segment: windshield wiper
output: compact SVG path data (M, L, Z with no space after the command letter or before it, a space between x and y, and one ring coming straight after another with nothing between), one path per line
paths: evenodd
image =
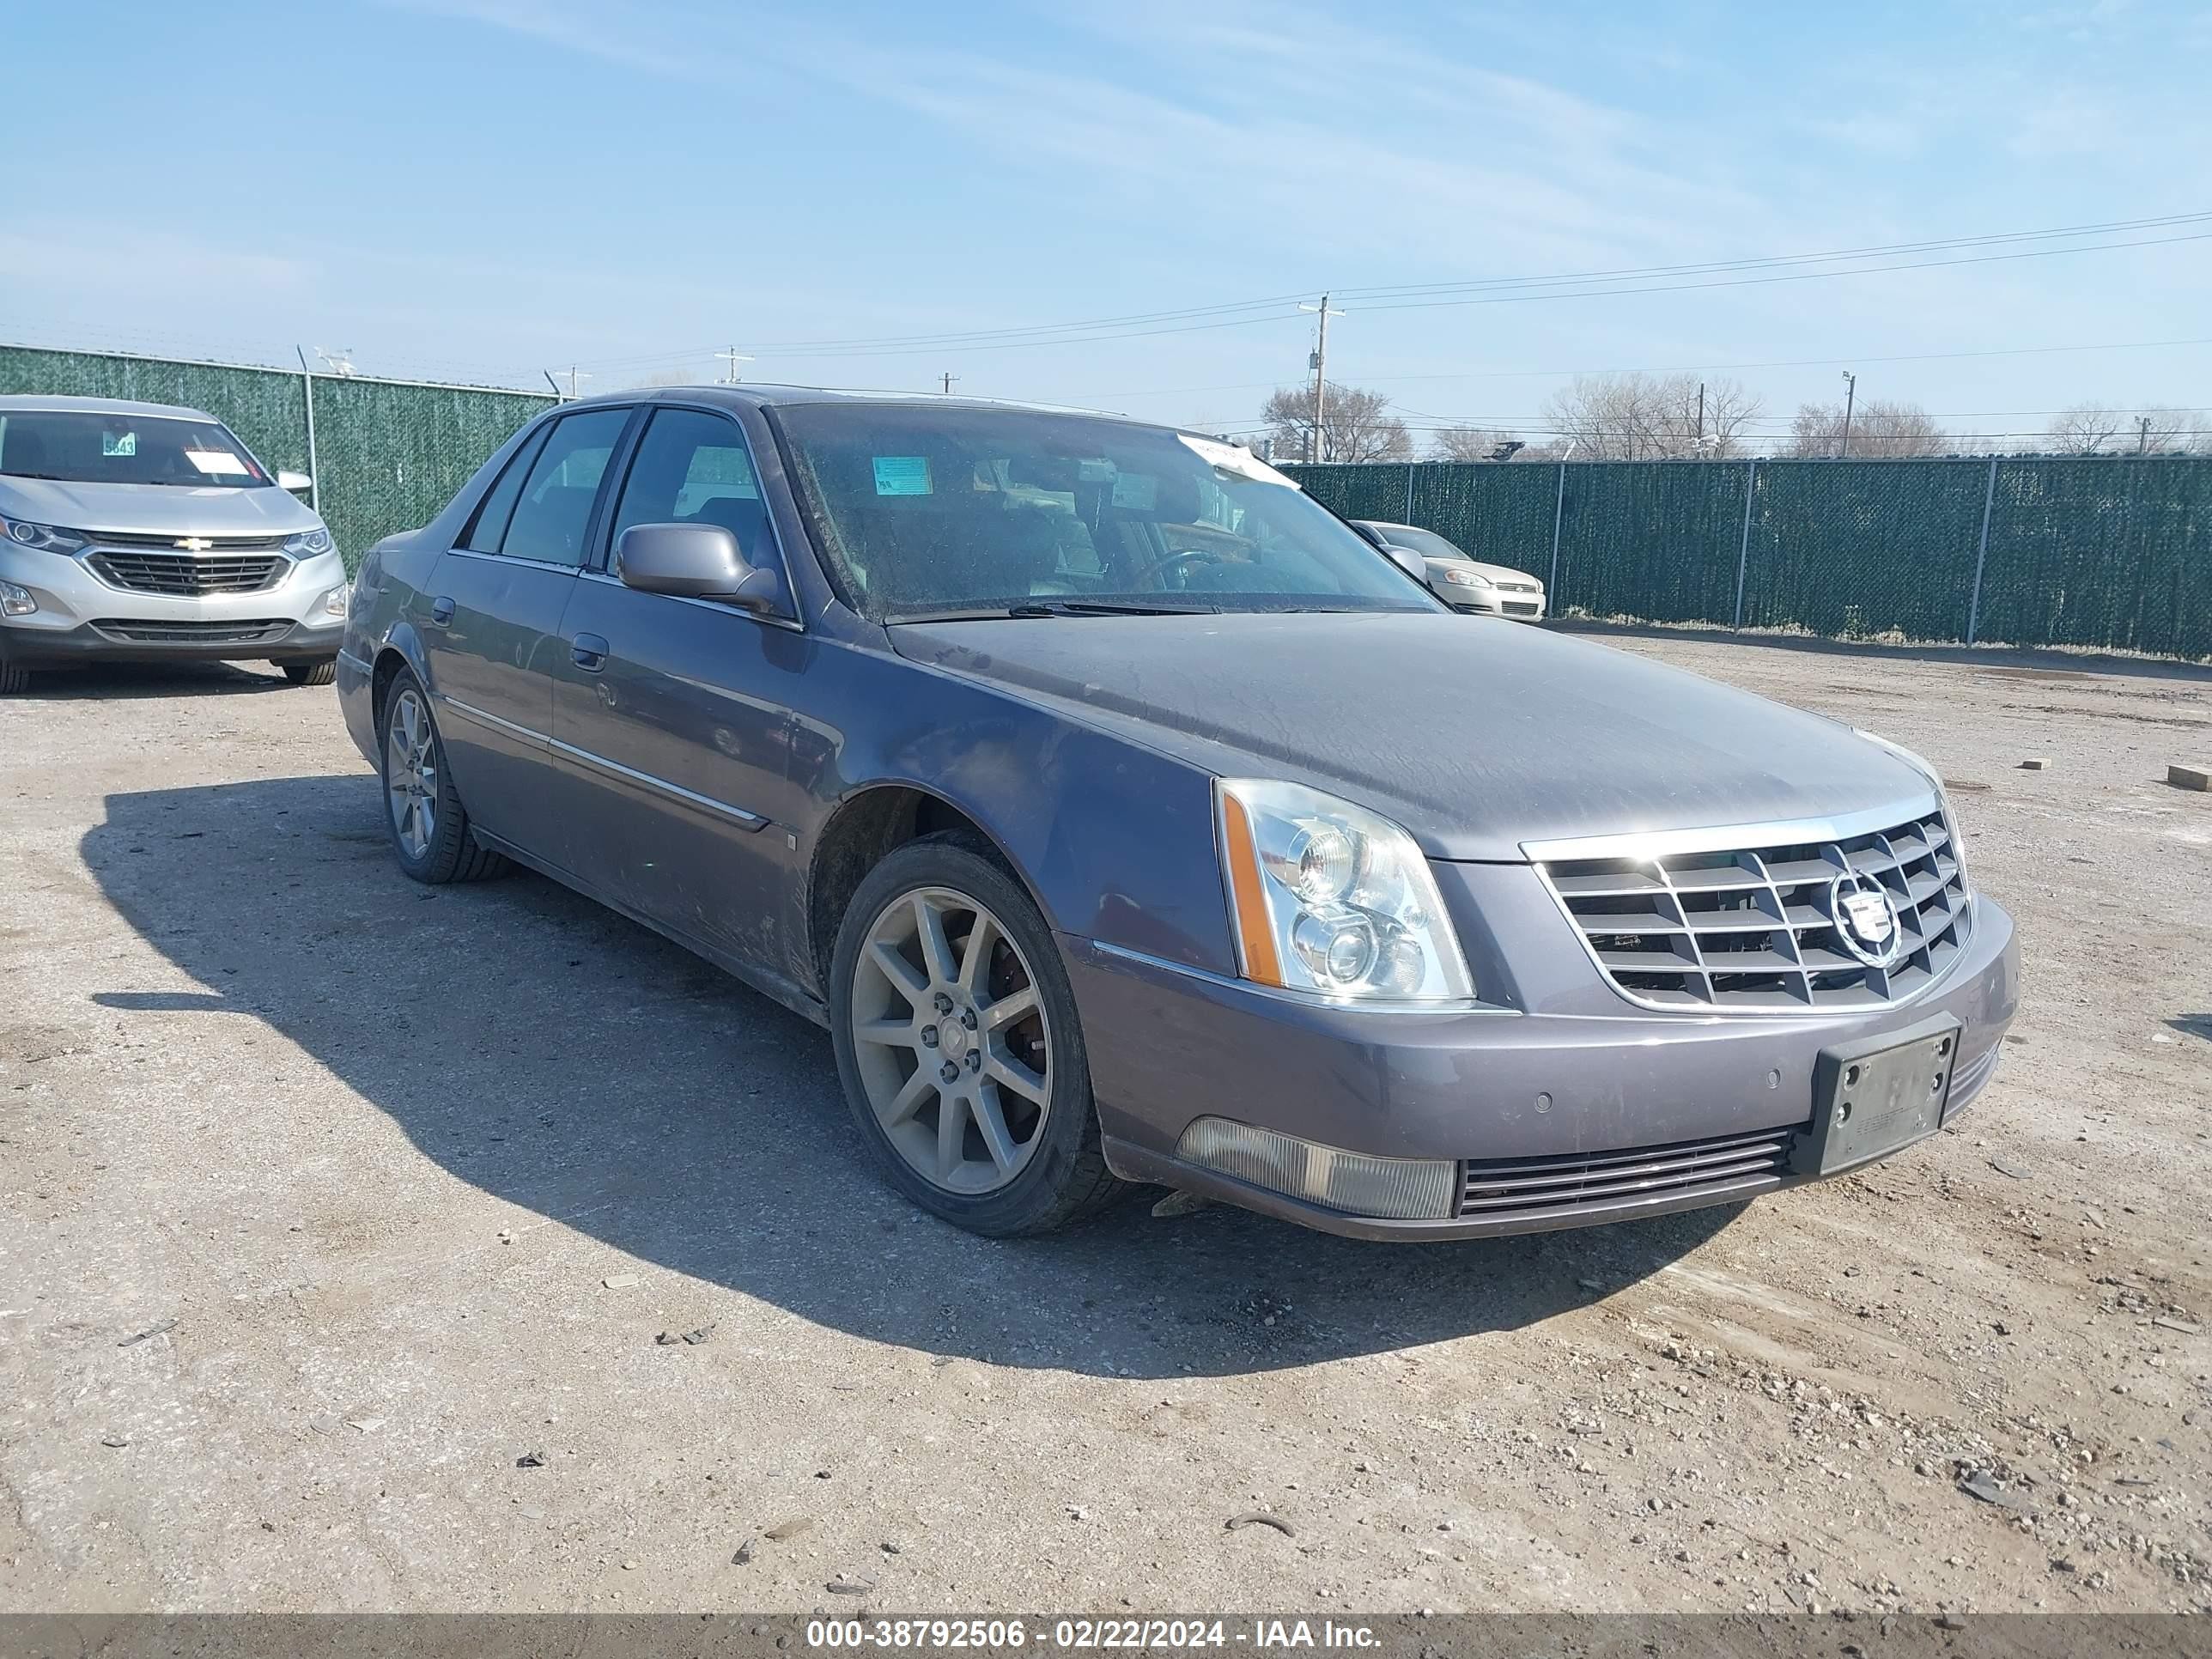
M1167 616L1220 614L1218 607L1208 605L1184 606L1164 606L1139 602L1080 599L1073 598L1032 601L1009 607L1005 615L1015 618L1095 616Z

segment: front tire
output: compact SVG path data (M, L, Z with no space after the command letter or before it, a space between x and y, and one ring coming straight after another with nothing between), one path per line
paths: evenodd
M386 828L403 872L415 880L434 885L491 878L512 868L504 856L478 845L471 832L468 817L453 783L427 693L410 670L401 669L388 685L379 724L380 773L384 787Z
M335 678L335 660L306 663L276 663L289 684L293 686L321 686L333 684Z
M1104 1206L1125 1189L1103 1161L1083 1037L1065 968L1045 920L1023 888L1002 866L958 836L929 836L897 848L865 878L844 914L833 961L830 1005L834 1047L848 1103L894 1185L919 1206L967 1231L995 1237L1053 1231Z
M21 694L29 689L31 679L30 672L21 665L9 661L3 652L0 652L0 695Z

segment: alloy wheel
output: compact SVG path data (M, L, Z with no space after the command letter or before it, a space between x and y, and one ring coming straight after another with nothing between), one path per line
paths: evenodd
M393 703L386 732L386 782L392 818L398 843L409 859L424 858L436 832L438 776L433 727L421 693L411 686L402 690Z
M923 1180L946 1192L975 1197L1001 1189L1020 1175L1040 1144L1052 1099L1052 1034L1031 966L998 917L972 897L946 888L923 888L894 898L872 922L853 975L849 1011L854 1057L868 1104L894 1150Z

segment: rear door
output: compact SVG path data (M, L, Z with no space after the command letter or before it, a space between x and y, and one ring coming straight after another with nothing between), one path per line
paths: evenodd
M421 624L448 763L471 817L484 830L551 862L565 865L560 778L550 763L554 667L568 652L559 627L583 564L613 456L634 410L627 406L581 410L549 422L541 436L516 453L453 547L441 557L426 586Z
M623 906L771 975L784 975L781 894L799 866L788 828L799 813L788 765L790 714L805 652L795 619L762 617L715 602L644 593L624 586L607 566L620 532L637 523L705 522L731 529L747 560L787 574L744 433L732 417L718 410L665 404L651 410L601 531L595 567L579 578L562 623L563 650L556 667L552 730L556 754L586 788L570 829L579 874Z

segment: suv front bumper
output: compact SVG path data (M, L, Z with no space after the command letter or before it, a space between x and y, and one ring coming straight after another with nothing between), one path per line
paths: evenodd
M336 551L286 562L274 583L258 591L185 597L148 592L114 586L94 573L86 554L64 555L0 544L0 580L28 592L38 609L26 616L0 616L0 658L23 666L53 665L92 660L253 659L282 662L326 661L336 656L344 617L321 611L323 597L347 579Z

